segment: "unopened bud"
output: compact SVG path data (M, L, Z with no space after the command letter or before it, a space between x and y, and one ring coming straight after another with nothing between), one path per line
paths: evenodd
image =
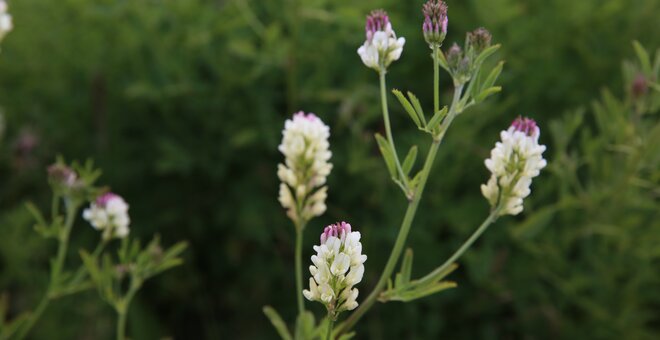
M440 0L428 0L423 6L422 10L424 17L423 30L423 34L426 41L431 47L440 46L446 37L448 20L447 13L447 6L445 2Z
M648 86L646 77L642 74L638 74L633 81L631 85L631 89L632 95L634 99L638 99L646 94L648 90Z
M482 27L476 29L472 32L467 32L467 49L472 49L476 55L480 54L482 51L491 46L492 36L489 31Z
M63 164L56 163L48 167L47 171L50 182L54 185L70 188L74 185L77 179L77 175L74 170Z

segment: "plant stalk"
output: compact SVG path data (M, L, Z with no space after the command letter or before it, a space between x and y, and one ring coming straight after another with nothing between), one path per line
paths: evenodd
M328 325L325 339L327 340L331 340L332 338L332 334L334 323L335 322L333 317L329 313L327 317L328 319Z
M59 241L58 249L55 261L51 270L51 275L49 284L46 292L35 310L29 317L25 324L18 335L17 339L20 340L24 339L41 316L47 307L53 297L53 292L59 279L64 263L67 251L70 234L78 209L78 205L73 202L68 201L66 205L67 209L66 214L66 219L64 227L61 231L58 239ZM53 219L57 216L58 203L53 203Z
M301 315L304 313L304 302L302 293L303 289L302 260L302 253L303 235L304 223L296 226L296 233L295 256L295 269L296 289L296 293L298 308L298 314Z
M390 123L386 89L386 70L383 66L379 72L380 88L381 104L385 128L386 136L394 155L394 158L399 176L403 184L404 193L407 195L409 190L407 176L403 172L398 156L391 130L391 125Z
M427 155L418 187L412 199L409 203L403 220L393 249L378 282L370 294L348 318L341 328L340 333L344 333L350 330L357 322L373 305L384 288L388 280L391 276L395 266L401 254L420 201L438 149L451 122L456 114L456 110L462 93L463 86L457 86L454 91L454 95L448 116L441 126L441 132L433 141ZM434 54L434 84L439 82L438 62L437 55ZM439 106L439 95L436 90L434 97L434 106ZM385 76L381 73L381 93Z
M434 270L422 278L418 280L415 284L424 284L433 279L434 276L445 270L459 258L462 256L483 233L489 226L497 220L501 208L499 204L497 208L493 209L489 215L482 223L472 235L464 242L458 250L439 267Z

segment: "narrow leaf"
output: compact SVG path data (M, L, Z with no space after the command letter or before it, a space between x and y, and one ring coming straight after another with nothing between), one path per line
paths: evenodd
M403 173L407 176L410 172L416 160L418 149L416 145L415 145L410 148L410 149L406 157L402 166Z
M431 131L435 130L442 120L446 115L449 109L445 106L444 108L437 112L435 114L429 122L427 126L427 130Z
M479 66L480 65L490 56L494 53L499 49L501 45L500 44L496 44L487 48L483 51L479 55L475 60L475 65Z
M413 250L410 248L408 248L404 256L401 267L401 271L400 271L402 276L403 282L407 284L410 280L412 268L413 258Z
M278 333L283 340L292 340L292 337L284 322L275 309L269 306L264 306L263 309L264 314L267 316Z
M484 100L491 95L497 93L501 91L503 89L499 86L494 86L496 87L491 87L481 92L475 99L478 102L480 102Z
M399 90L394 89L392 92L400 102L404 109L419 128L422 126L413 106L411 104Z
M424 125L426 125L426 120L420 103L418 99L413 93L409 92L408 91L408 96L410 99L420 120L423 124Z
M439 65L444 69L449 72L450 71L447 60L446 59L443 52L439 49L437 54Z
M500 61L497 66L494 67L491 71L486 79L482 84L481 89L486 89L492 87L499 76L500 75L503 68L504 62Z
M636 40L632 43L636 52L641 64L644 73L649 74L652 72L652 68L649 55L642 45L637 41Z
M391 150L390 145L384 137L376 132L375 136L380 149L382 155L384 159L389 172L392 178L396 178L396 167L395 163L392 148Z

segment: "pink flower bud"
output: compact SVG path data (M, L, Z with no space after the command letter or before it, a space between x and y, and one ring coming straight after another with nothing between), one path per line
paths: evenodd
M381 9L373 10L367 17L365 29L366 33L366 37L369 42L371 41L374 35L378 31L385 31L389 23L389 19L387 13Z
M529 136L533 136L539 134L539 129L536 123L533 119L525 117L520 116L513 121L511 126L514 130L522 132Z
M347 223L342 221L335 224L330 225L324 228L324 230L320 237L321 244L325 244L328 238L333 237L341 238L351 232L351 225Z

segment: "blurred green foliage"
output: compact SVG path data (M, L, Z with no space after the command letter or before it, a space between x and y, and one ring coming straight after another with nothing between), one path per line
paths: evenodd
M288 0L284 1L212 0L23 0L9 2L16 28L4 39L0 56L0 98L7 127L0 148L0 289L8 294L12 314L32 308L47 284L47 261L55 245L35 236L24 203L28 200L47 207L45 168L59 152L69 159L93 157L105 172L101 179L129 201L134 235L144 238L158 231L167 245L183 239L191 243L182 266L145 285L129 313L129 331L137 340L171 336L178 338L276 338L276 334L260 310L264 304L274 305L290 325L294 319L293 230L277 201L276 164L282 160L277 151L283 120L298 109L315 112L330 124L334 169L329 179L328 212L306 228L306 258L323 225L345 218L363 233L364 252L369 256L361 292L374 285L396 236L405 203L390 180L372 136L381 130L376 74L362 65L355 51L364 39L364 16L374 7L388 10L397 34L408 38L402 58L391 67L388 86L415 92L425 104L432 99L431 61L421 34L421 1ZM591 339L651 339L660 336L660 287L657 114L631 121L629 104L617 100L629 85L619 72L621 60L634 56L630 43L635 38L648 47L660 46L657 24L660 2L653 0L449 0L449 45L477 26L486 26L503 46L499 54L507 61L501 78L503 94L457 118L439 154L408 242L415 250L414 276L427 272L450 254L489 212L478 186L488 178L483 162L501 130L519 113L537 118L551 167L536 180L522 217L501 219L463 260L452 278L459 282L459 288L410 304L378 304L357 328L363 338ZM61 301L45 314L33 333L36 339L112 338L113 317L91 292ZM390 113L401 152L424 137L409 122L404 111ZM93 229L75 229L70 256L95 235ZM446 103L451 90L448 76L441 78Z

